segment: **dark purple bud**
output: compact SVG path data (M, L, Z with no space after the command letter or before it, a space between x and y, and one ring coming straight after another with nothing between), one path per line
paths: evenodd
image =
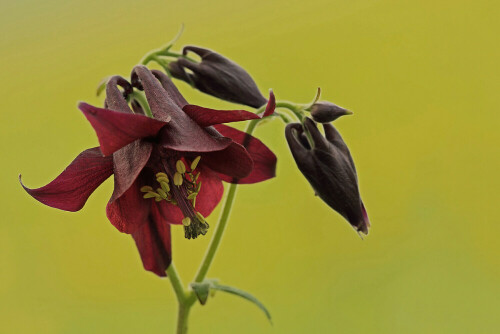
M317 122L322 123L328 123L333 121L340 117L340 116L353 114L352 112L334 104L330 102L326 101L318 102L313 104L310 110L312 118Z
M288 124L285 131L287 141L295 161L299 169L311 185L316 193L323 201L340 214L358 231L367 234L370 224L359 191L356 171L353 160L349 151L338 131L330 124L323 124L326 136L322 135L313 121L307 118L304 123L305 128L299 123ZM313 145L311 146L306 137L306 129L312 139Z
M184 81L201 91L205 93L224 100L257 108L262 106L267 103L266 99L260 92L256 84L249 74L239 65L217 53L210 50L193 46L185 46L182 53L185 55L190 51L195 53L201 57L201 62L197 63L185 58L180 58L176 61L169 64L169 70L173 77Z

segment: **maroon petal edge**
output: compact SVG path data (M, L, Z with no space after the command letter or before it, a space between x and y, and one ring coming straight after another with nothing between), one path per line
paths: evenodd
M112 157L103 157L98 147L95 147L84 151L78 155L62 173L51 182L45 186L37 189L32 189L25 187L21 180L21 175L19 175L19 179L24 189L35 199L48 206L68 211L77 211L82 208L93 191L113 173L113 162Z
M216 173L208 168L201 163L199 167L200 174L199 181L201 182L201 186L200 191L196 199L196 204L195 209L199 212L205 217L209 216L221 200L223 195L224 189L223 185L221 180Z
M151 199L143 199L143 194L140 190L142 183L138 178L132 185L122 196L111 202L108 202L106 209L106 213L109 220L120 232L127 233L129 234L134 232L144 224L150 212L151 204Z
M270 90L270 96L267 104L265 110L264 115L263 113L262 117L266 117L269 116L274 113L276 106L276 101L275 96L272 90Z
M235 142L245 147L253 162L254 167L250 174L244 178L238 179L231 178L226 175L219 174L219 177L223 180L227 182L242 184L250 184L264 181L274 177L276 174L277 157L269 148L258 139L244 132L225 125L215 125L214 128L222 135L231 139Z
M202 127L205 127L217 124L242 121L254 119L259 119L261 118L257 115L248 111L242 110L217 110L189 104L183 107L183 111L199 125Z
M146 137L155 136L162 127L168 123L161 121L142 115L121 112L105 109L98 108L85 103L80 103L79 108L92 125L97 134L103 156L109 155L128 144L138 139Z
M144 269L152 272L161 277L166 277L166 272L172 260L171 239L170 225L166 223L154 205L153 205L151 213L145 223L131 235L134 240L142 261Z

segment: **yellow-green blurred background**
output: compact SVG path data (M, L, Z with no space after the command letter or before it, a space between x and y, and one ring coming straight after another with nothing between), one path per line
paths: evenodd
M110 74L127 75L144 53L167 42L184 22L186 30L176 47L193 44L212 48L241 64L253 75L264 93L272 87L279 99L306 103L313 98L317 85L323 88L323 98L353 110L356 114L335 122L350 147L358 168L361 190L373 227L369 236L362 241L344 220L318 199L295 166L285 142L283 125L277 121L262 127L256 134L279 155L278 177L268 182L240 188L229 228L209 276L254 293L271 311L275 324L271 327L259 310L246 301L219 292L205 307L196 306L190 318L191 333L499 333L500 291L498 193L499 186L498 45L498 3L494 1L398 1L394 0L214 1L2 0L0 10L0 131L1 135L0 252L0 333L172 333L177 303L168 282L144 271L131 237L118 233L106 219L104 206L113 189L111 179L97 190L80 213L69 213L46 207L29 197L17 183L18 172L30 188L44 185L57 175L80 151L97 144L95 134L76 106L78 100L101 104L94 91L101 78ZM174 233L174 259L184 280L192 277L210 237L193 241L184 240L180 227ZM214 108L232 108L231 104L218 101L179 83L180 88L190 102ZM218 209L211 217L212 227L218 218Z

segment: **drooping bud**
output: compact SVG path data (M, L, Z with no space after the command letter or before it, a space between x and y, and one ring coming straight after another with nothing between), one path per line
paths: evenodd
M307 118L304 123L305 128L299 123L288 124L285 131L286 138L292 154L299 169L311 185L316 193L323 201L340 214L358 231L367 234L370 224L359 191L356 171L353 160L349 151L338 131L330 124L323 124L325 132L325 137L321 134L313 121ZM312 139L312 148L304 135L307 129Z
M330 102L326 101L320 101L322 102L317 102L312 105L310 109L313 120L319 123L327 123L331 122L344 115L349 115L353 114L352 112L334 104Z
M260 92L256 84L249 74L239 65L217 53L210 50L194 46L185 46L182 53L185 55L190 51L195 53L201 57L201 62L197 63L185 58L180 58L176 61L169 64L169 70L173 77L184 81L205 93L224 100L245 105L256 108L260 107L267 103L266 99ZM188 69L189 73L185 70Z

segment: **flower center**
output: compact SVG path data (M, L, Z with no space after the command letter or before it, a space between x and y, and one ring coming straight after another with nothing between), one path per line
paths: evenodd
M178 206L184 216L183 222L186 239L195 239L198 235L206 235L209 225L201 213L197 212L195 208L196 198L201 188L201 181L199 181L200 172L195 170L201 158L199 155L193 160L188 168L182 159L177 160L175 164L162 160L165 172L156 173L156 180L160 186L155 190L150 186L145 186L140 189L145 193L143 198L153 198L158 202L164 200L171 204Z

